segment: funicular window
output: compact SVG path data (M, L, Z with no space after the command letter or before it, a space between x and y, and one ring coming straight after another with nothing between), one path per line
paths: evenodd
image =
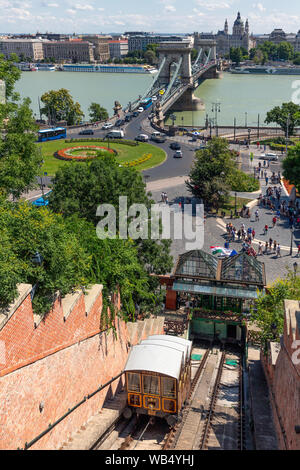
M128 395L128 403L130 406L141 407L141 395L136 395L131 393L129 394Z
M148 375L143 375L143 393L147 394L156 395L160 395L159 378L158 376Z
M164 397L163 402L163 411L166 412L172 413L176 412L176 401L171 399L165 399Z
M144 408L152 410L159 410L160 408L160 399L156 397L148 396L144 396Z
M140 375L141 374L135 373L127 373L127 387L128 391L135 392L141 392Z
M162 377L162 384L163 386L162 395L166 397L175 398L176 396L176 382L174 378L166 377Z

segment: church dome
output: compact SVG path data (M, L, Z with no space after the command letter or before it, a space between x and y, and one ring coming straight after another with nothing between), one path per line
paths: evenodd
M243 26L244 24L241 18L240 12L238 12L238 14L237 18L234 23L234 26Z

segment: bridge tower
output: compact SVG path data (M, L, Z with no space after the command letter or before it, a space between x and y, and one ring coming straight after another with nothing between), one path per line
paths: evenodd
M157 49L159 56L160 72L158 82L160 86L168 86L172 79L174 80L174 73L176 73L176 78L180 79L181 83L190 86L180 98L174 104L171 109L175 111L183 111L200 110L204 109L204 105L202 101L194 96L191 56L192 47L189 40L183 40L182 42L172 41L168 41L161 44Z

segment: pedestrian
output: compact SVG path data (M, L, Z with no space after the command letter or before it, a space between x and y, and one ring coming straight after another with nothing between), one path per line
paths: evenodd
M274 239L273 248L274 253L276 253L277 245L276 239L275 241Z
M254 241L255 236L255 232L256 233L254 229L252 229L252 238Z
M268 181L269 179L266 175L265 179L266 185L268 185Z
M277 220L276 216L274 216L272 220L273 225L273 229L275 227Z
M299 257L300 253L300 243L298 246L297 257Z
M269 242L270 252L272 247L273 242L272 238L269 238Z
M162 192L161 195L161 201L164 202L164 192Z
M259 221L259 212L257 209L255 212L255 221Z
M268 225L265 225L264 230L264 234L267 234L268 232Z
M281 248L279 243L277 246L277 257L280 256L281 258Z
M168 204L168 196L166 194L165 199L165 203Z
M263 243L259 242L258 253L259 255L263 255L262 248L262 244Z
M267 254L268 252L268 243L266 240L265 245L265 249L264 253Z

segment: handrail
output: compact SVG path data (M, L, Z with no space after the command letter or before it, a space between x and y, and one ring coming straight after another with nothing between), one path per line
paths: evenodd
M44 436L48 433L58 424L76 409L88 400L101 391L113 382L123 375L124 371L123 371L103 385L100 385L100 387L90 394L86 396L79 402L70 409L62 416L52 424L50 423L47 429L45 430L29 442L30 443L25 442L24 449L21 450L26 450L30 448L31 447Z

